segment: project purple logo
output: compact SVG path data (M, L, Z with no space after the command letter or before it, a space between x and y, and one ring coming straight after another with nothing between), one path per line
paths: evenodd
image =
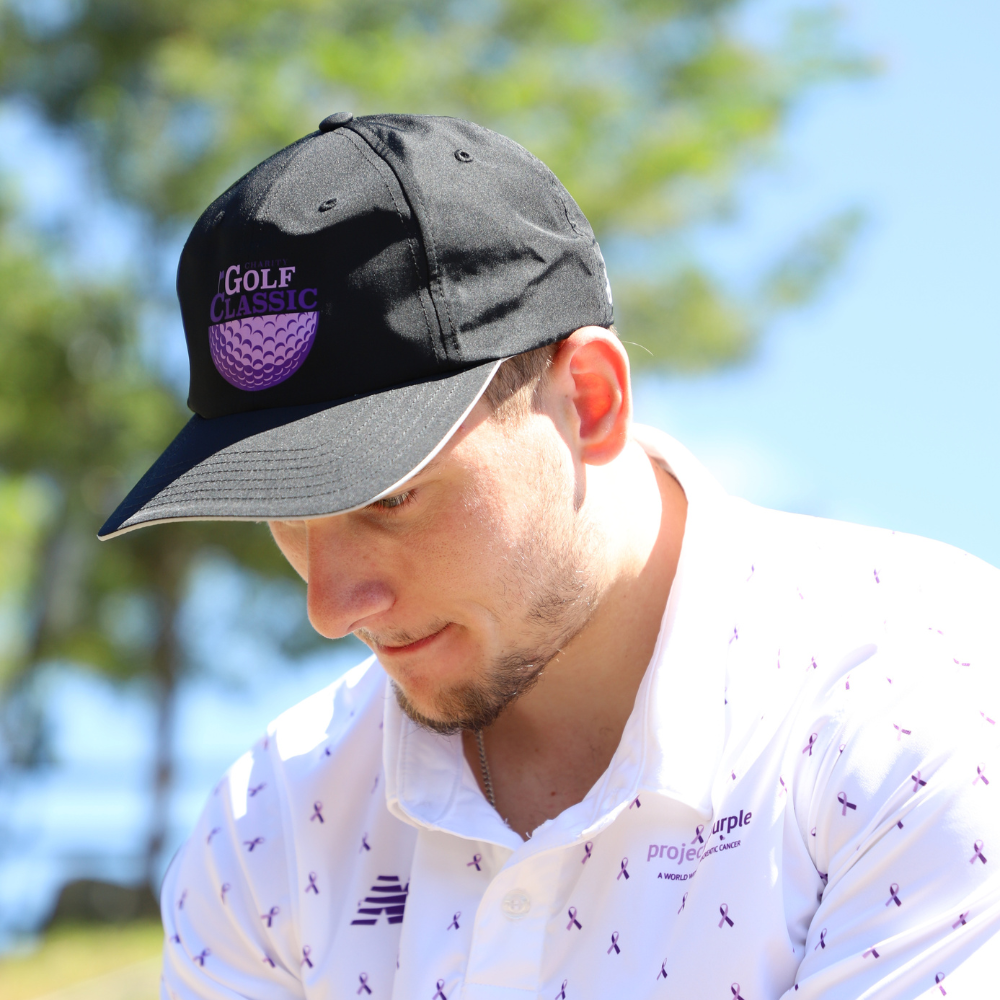
M209 345L214 365L225 380L243 391L257 391L282 383L300 368L312 347L318 323L318 289L294 287L296 267L283 260L266 260L231 265L218 275L218 290L210 305Z

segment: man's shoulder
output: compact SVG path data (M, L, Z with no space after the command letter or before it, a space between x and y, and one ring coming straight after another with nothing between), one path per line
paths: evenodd
M273 744L277 759L286 762L313 753L319 748L322 755L328 757L348 747L370 719L376 716L380 725L387 677L373 654L349 670L335 681L282 712L268 725L265 740Z
M761 568L773 565L775 569L825 592L861 589L871 592L897 593L909 600L955 603L956 597L964 605L985 606L1000 597L1000 570L973 555L947 543L920 536L881 528L758 507L745 501L733 500L743 524L748 555L757 558Z
M283 802L286 808L299 809L302 800L315 796L319 788L325 786L330 795L346 775L359 769L377 771L381 767L383 711L388 679L375 657L370 656L329 685L282 712L269 724L265 735L250 751L254 771L270 771L276 783L283 788Z
M371 656L346 672L335 681L282 712L267 726L266 733L228 769L215 794L223 788L237 820L249 812L247 798L257 795L256 789L280 789L280 795L259 795L259 801L275 818L287 811L301 811L302 803L315 797L318 787L325 786L330 793L346 773L363 766L377 772L381 765L382 747L382 717L387 678L376 658Z
M364 773L369 784L382 767L382 717L387 678L374 656L370 657L324 688L281 713L270 723L264 736L230 766L206 804L192 840L209 843L230 840L238 854L240 844L249 845L248 852L258 850L256 841L280 852L292 849L302 825L321 818L322 802L339 803L361 792L355 787L357 775Z

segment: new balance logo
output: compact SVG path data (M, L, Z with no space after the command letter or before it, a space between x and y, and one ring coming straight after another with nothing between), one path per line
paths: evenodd
M402 885L398 876L386 876L378 875L376 884L370 890L372 894L359 903L356 919L352 920L352 925L375 925L380 915L385 913L389 924L398 924L402 922L409 884Z

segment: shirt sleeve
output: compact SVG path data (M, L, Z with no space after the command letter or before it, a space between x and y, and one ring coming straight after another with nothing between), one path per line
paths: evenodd
M233 765L209 799L192 836L172 861L161 890L161 909L165 935L161 996L167 1000L290 1000L303 997L293 918L285 840L281 819L278 782L269 756L269 740L265 738Z
M820 875L819 903L808 930L806 953L788 997L835 999L989 996L1000 967L1000 805L996 721L977 703L981 691L974 675L961 672L927 641L902 657L877 653L868 662L835 680L810 721L796 765L794 803L796 824Z

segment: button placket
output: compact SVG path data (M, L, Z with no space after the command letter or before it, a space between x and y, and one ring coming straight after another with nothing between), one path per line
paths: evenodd
M521 888L515 888L505 894L500 904L501 910L509 920L520 920L524 918L531 908L531 899L527 891Z
M466 973L468 984L534 991L538 987L551 900L547 899L547 887L555 885L558 868L557 851L541 855L535 855L500 873L484 894L476 915Z

